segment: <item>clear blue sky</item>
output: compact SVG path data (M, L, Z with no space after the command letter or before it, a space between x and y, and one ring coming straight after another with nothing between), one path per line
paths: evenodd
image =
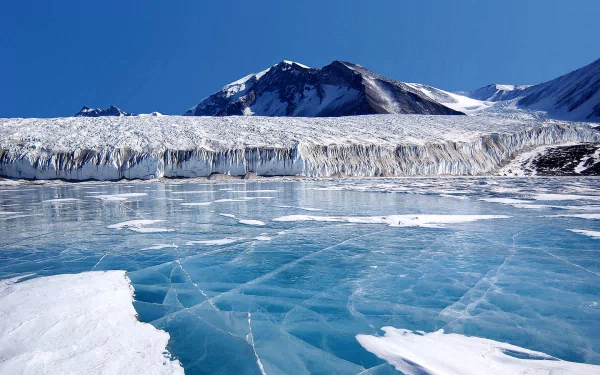
M468 90L492 83L539 83L585 65L600 57L600 0L505 0L501 1L473 0L363 0L245 1L231 0L212 1L196 0L107 0L99 1L77 0L17 0L3 2L0 16L0 117L51 117L72 115L83 105L105 108L112 103L129 112L142 113L157 111L168 114L180 114L227 83L286 59L297 61L313 67L320 67L336 59L354 62L397 80L424 83L448 90Z

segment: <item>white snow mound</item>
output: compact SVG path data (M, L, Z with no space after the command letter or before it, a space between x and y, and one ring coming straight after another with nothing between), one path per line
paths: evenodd
M0 281L0 374L143 374L147 375L184 374L183 369L178 361L172 360L165 355L169 334L137 319L133 304L133 289L124 271L107 271L42 277L21 282L16 278Z
M517 346L477 337L469 337L458 334L444 334L443 330L430 333L419 333L391 327L384 327L385 336L381 337L366 335L357 335L357 339L364 348L387 362L406 375L508 375L546 375L550 374L573 375L587 375L600 374L600 366L563 361L542 353L522 348Z

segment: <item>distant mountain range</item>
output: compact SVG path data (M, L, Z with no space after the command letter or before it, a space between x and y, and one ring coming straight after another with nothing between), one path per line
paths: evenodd
M153 112L149 114L143 114L135 115L137 114L128 113L115 106L112 105L107 108L103 110L98 108L94 109L86 106L83 106L81 110L74 115L74 117L98 117L113 116L117 117L126 116L162 116L162 114L158 112Z
M592 63L584 67L550 81L525 89L516 104L521 107L545 111L554 117L566 120L581 121L600 121L600 58Z
M377 74L359 65L340 61L335 61L321 69L310 68L299 63L285 60L261 72L248 75L225 86L185 112L184 116L278 116L301 117L332 117L377 114L476 115L483 112L530 111L547 117L573 121L600 121L600 58L591 64L550 81L536 85L507 85L493 84L471 91L453 93L423 84L399 82ZM104 110L85 107L74 116L85 117L118 116L134 116L113 106ZM157 111L149 115L160 115Z
M528 86L498 85L491 85L463 94L473 99L497 102L509 100L519 108L546 112L549 117L573 121L600 121L600 58L588 65L550 81L536 85Z
M74 115L74 117L93 117L116 116L133 116L133 114L129 113L123 111L117 107L112 105L107 108L103 110L98 108L94 109L86 106L83 106L81 110Z
M514 99L522 95L522 92L533 85L514 85L492 84L469 92L457 92L457 94L463 95L477 100L494 102L510 100Z

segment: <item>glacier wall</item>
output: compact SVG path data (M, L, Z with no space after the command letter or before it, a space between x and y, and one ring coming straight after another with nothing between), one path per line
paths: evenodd
M444 175L482 175L492 173L502 164L522 151L536 146L578 142L600 142L600 132L590 127L575 126L568 123L552 123L512 132L494 132L471 137L463 141L442 140L433 142L388 144L363 142L321 145L314 142L299 141L292 145L278 147L256 146L235 146L212 149L205 147L195 147L187 149L173 149L166 147L147 148L142 151L127 147L108 146L97 149L79 147L73 150L54 151L38 147L0 147L0 177L33 179L98 180L139 179L187 177L207 177L213 174L241 176L251 173L261 176L296 176L317 177L340 176L421 176Z
M466 142L451 141L428 143L421 145L406 144L391 148L372 145L301 147L304 162L303 175L310 176L328 176L336 174L354 176L424 176L447 175L484 175L493 172L504 162L512 158L520 152L541 145L587 142L599 142L600 132L589 128L582 128L555 124L546 126L536 127L513 133L492 133L481 136L472 141Z

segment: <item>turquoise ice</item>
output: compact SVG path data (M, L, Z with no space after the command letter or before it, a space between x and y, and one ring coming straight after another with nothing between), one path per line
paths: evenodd
M187 374L252 374L311 373L374 374L395 373L394 368L361 346L355 335L383 336L382 326L428 332L443 331L505 342L573 362L600 364L600 240L592 234L600 232L600 179L534 179L440 178L307 181L271 181L94 183L4 186L0 190L0 280L26 274L40 276L96 270L126 269L136 291L135 307L141 319L171 334L170 352L182 362Z

